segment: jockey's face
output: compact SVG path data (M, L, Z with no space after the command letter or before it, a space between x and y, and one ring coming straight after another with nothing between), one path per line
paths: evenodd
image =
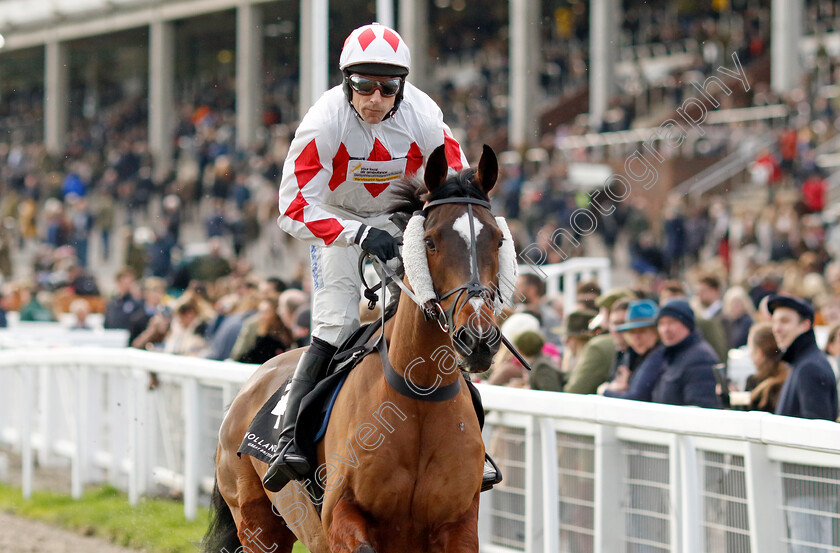
M375 89L373 93L369 95L363 95L351 88L352 92L352 104L361 117L369 124L379 124L383 119L391 110L394 107L396 96L387 97L383 96L380 88ZM389 80L395 78L377 76L363 75L361 76L374 80Z

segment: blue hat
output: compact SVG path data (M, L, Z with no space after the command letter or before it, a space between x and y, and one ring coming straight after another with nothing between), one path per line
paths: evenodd
M637 328L656 326L658 309L656 303L651 300L637 300L629 303L625 323L621 324L616 327L616 331L624 331Z
M692 332L695 330L695 315L687 300L680 299L673 299L662 306L657 317L657 321L666 315L677 320Z
M803 318L808 320L813 324L815 315L814 310L810 303L800 299L788 296L780 295L775 295L769 299L767 305L768 311L772 314L776 308L781 307L792 309L796 312Z

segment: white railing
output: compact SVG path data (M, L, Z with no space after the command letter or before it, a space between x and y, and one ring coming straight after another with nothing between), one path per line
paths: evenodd
M801 420L760 413L710 410L480 385L485 408L490 411L484 431L487 447L501 467L506 480L482 497L479 530L483 553L542 552L609 552L644 549L685 553L726 550L759 553L783 553L789 544L809 541L808 535L789 532L788 518L809 516L827 524L829 539L840 518L840 424ZM34 460L47 465L69 464L72 495L78 497L85 483L107 481L128 491L131 503L158 486L183 491L186 517L194 518L199 494L212 486L215 445L225 407L256 366L139 351L101 348L64 348L49 350L5 350L0 358L0 441L21 453L24 496L31 494ZM160 386L149 390L149 374L157 373ZM830 545L812 551L835 552Z
M571 258L563 262L546 265L519 265L519 274L530 273L537 274L545 279L546 287L546 296L562 295L565 313L572 312L576 303L577 283L592 280L597 282L602 290L608 290L611 285L611 263L609 258L580 257L578 258Z

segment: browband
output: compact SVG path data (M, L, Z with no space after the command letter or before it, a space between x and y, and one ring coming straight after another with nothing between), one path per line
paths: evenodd
M445 204L471 204L480 206L490 210L491 206L489 202L475 198L461 197L454 197L452 198L448 198L435 200L424 205L423 210L423 216L428 216L427 211L432 207Z

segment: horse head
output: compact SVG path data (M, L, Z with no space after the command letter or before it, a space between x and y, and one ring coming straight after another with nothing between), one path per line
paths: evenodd
M500 305L500 271L503 281L513 282L512 277L504 275L516 261L512 256L512 240L503 219L491 216L488 194L498 178L498 163L493 150L485 145L478 167L450 176L444 146L438 147L430 156L426 166L424 183L428 193L424 197L423 217L414 216L405 231L403 252L408 280L424 301L427 314L437 319L442 329L449 334L459 367L466 372L483 372L489 368L500 344L501 333L494 313ZM500 262L500 252L504 245L507 254Z

